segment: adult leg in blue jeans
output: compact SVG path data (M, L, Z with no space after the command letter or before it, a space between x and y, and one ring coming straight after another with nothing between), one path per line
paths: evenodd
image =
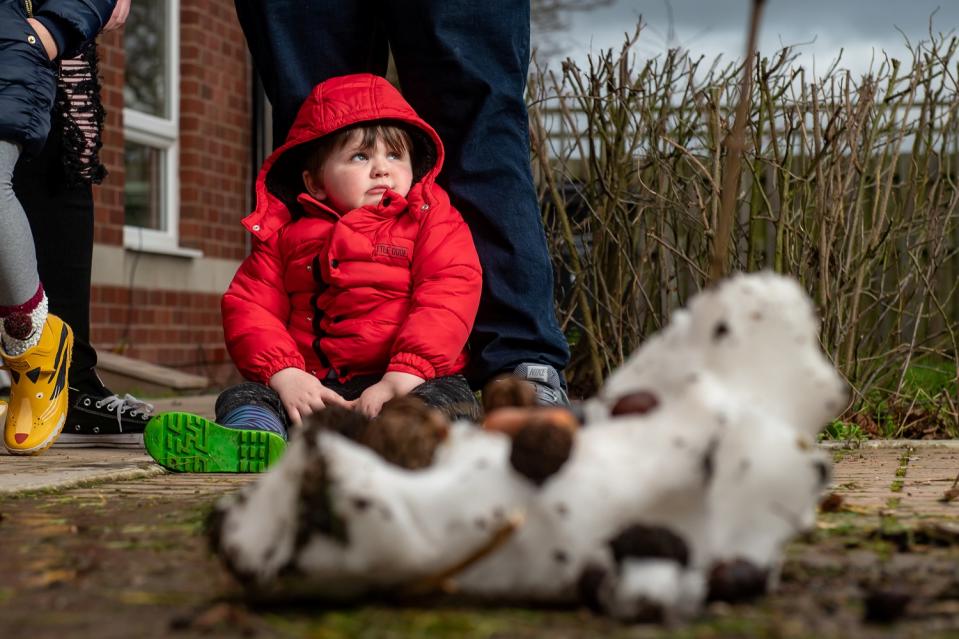
M301 4L261 0L237 0L236 6L253 58L274 108L274 142L281 143L299 105L313 85L332 76L361 72L383 73L386 65L386 39L392 48L405 97L439 133L446 148L446 160L440 180L472 230L484 272L483 296L471 340L470 382L476 387L498 374L515 370L538 385L543 403L564 402L557 373L568 363L569 349L554 317L552 272L529 163L529 133L524 97L529 58L529 3L512 0L492 0L480 3L469 0L412 0L402 3L386 3L361 18L352 3L313 1L305 12Z
M276 148L283 143L301 104L315 85L331 77L359 73L386 74L388 59L388 46L378 12L367 2L338 2L334 0L303 1L299 0L235 0L236 11L257 71L273 109L273 141Z
M483 295L471 339L471 382L482 383L498 373L512 371L523 362L547 365L561 371L569 361L568 346L557 324L553 302L553 275L530 168L528 117L524 99L529 62L529 2L494 0L478 3L467 0L412 0L402 3L386 3L386 23L404 97L439 132L448 156L439 180L471 228L484 271Z

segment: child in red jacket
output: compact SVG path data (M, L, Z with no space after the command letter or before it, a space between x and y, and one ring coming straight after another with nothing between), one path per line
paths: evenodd
M282 452L290 426L330 404L349 406L371 417L391 398L412 393L452 417L475 417L479 407L461 371L467 363L466 345L481 295L481 269L468 227L435 180L443 161L443 147L437 135L382 77L360 74L331 79L316 86L302 106L285 143L265 161L256 182L257 209L243 221L254 237L252 252L241 265L222 301L225 338L232 359L248 382L225 391L217 400L215 422L180 412L155 416L144 431L147 450L157 461L170 469L217 472L261 470Z

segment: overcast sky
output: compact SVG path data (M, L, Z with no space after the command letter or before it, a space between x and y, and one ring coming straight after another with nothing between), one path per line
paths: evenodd
M760 29L759 50L769 56L784 44L798 45L799 63L810 69L824 71L843 47L844 51L841 65L857 74L866 73L873 55L878 59L883 48L896 58L905 55L904 40L897 27L913 41L928 38L929 16L939 7L933 19L933 30L944 32L959 28L959 0L767 0ZM568 15L569 31L552 36L553 47L578 60L584 58L587 50L621 45L626 31L641 17L649 26L641 36L638 51L643 56L657 55L672 47L681 46L695 55L706 54L708 59L721 53L726 59L742 57L750 0L669 0L673 17L671 30L666 0L616 0L612 6ZM534 47L541 38L534 32Z

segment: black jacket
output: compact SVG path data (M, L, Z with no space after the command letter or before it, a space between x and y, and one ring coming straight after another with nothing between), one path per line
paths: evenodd
M0 0L0 139L20 144L26 154L34 154L41 148L49 130L56 84L56 63L49 60L38 35L28 23L27 2L23 0ZM33 16L48 28L57 43L60 56L72 56L97 35L112 14L116 0L32 0Z

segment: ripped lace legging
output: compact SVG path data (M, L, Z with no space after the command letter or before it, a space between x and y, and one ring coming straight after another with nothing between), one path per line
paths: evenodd
M0 140L0 306L18 306L30 300L38 290L39 280L34 243L28 219L21 204L15 195L12 184L12 176L20 154L20 146L11 142Z

